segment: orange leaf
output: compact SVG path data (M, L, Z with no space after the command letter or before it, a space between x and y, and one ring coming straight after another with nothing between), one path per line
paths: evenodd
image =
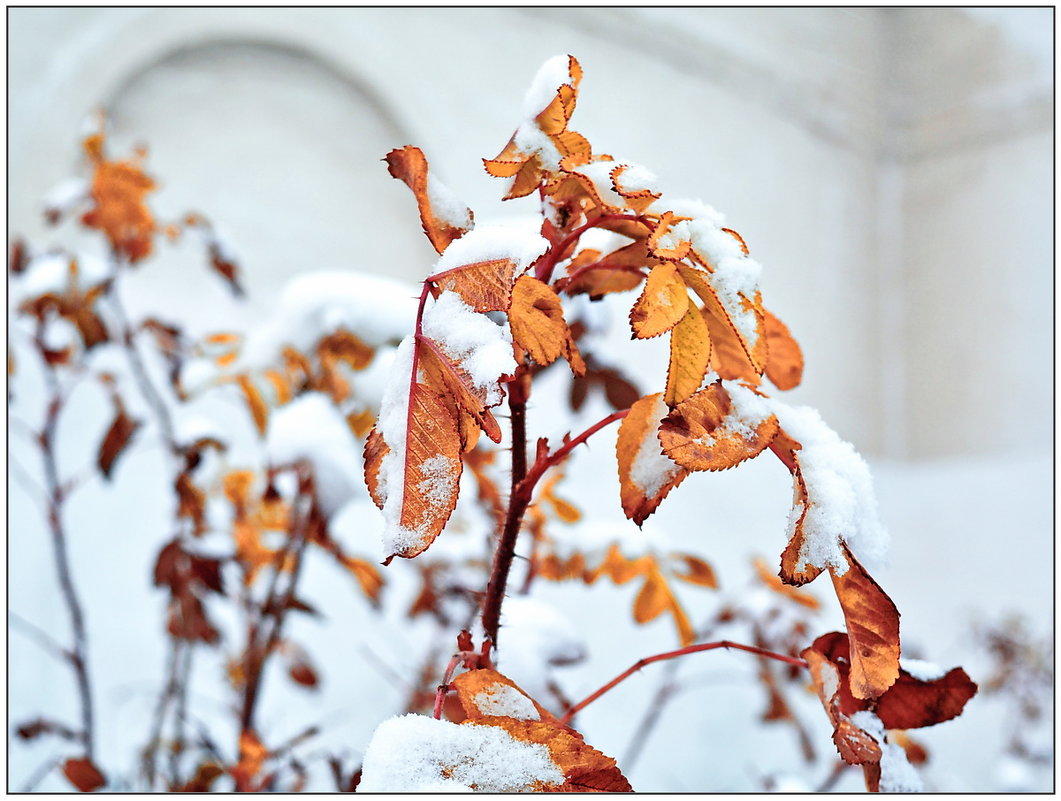
M767 348L767 355L765 371L768 378L779 390L788 390L800 385L804 363L801 349L783 322L766 309L763 310Z
M660 217L656 226L647 240L648 251L654 258L670 261L679 261L689 254L691 247L691 241L684 237L676 230L672 230L673 225L685 218L676 218L672 211L666 211Z
M694 394L676 406L660 425L659 437L664 453L680 465L691 470L718 470L727 469L757 455L769 445L779 430L777 417L756 406L757 395L742 387L733 387L732 393L717 382Z
M684 264L678 264L678 270L686 284L700 297L704 304L703 313L712 343L711 365L722 379L739 379L752 383L759 383L765 359L766 340L761 331L757 341L753 346L739 331L719 299L714 287L709 283L707 273ZM763 329L761 307L757 311L758 328Z
M855 697L864 699L877 698L894 684L899 674L899 613L891 600L852 555L845 544L844 554L849 564L848 570L839 576L836 568L830 568L836 593L842 607L851 645L851 688Z
M90 193L93 206L82 217L82 222L87 226L99 229L106 235L112 247L123 254L131 262L136 262L150 254L155 226L153 217L144 200L144 196L155 188L154 182L140 170L139 165L129 162L109 162L102 157L102 142L94 149L97 155L95 172Z
M67 758L63 764L63 772L67 779L81 792L91 792L105 785L106 779L100 770L87 758Z
M563 782L525 788L531 790L554 792L630 792L632 788L619 770L614 760L586 744L579 733L566 726L528 696L512 681L495 671L483 669L470 671L458 676L451 684L467 717L460 725L488 725L503 729L518 741L543 745L548 749L550 758L563 776Z
M539 497L550 505L558 518L564 522L571 523L577 522L582 516L581 511L572 503L557 496L554 491L555 485L562 479L564 474L561 470L556 470L547 480L543 482L539 491Z
M117 459L130 443L140 424L127 415L123 406L119 401L115 417L100 446L97 461L97 465L105 478L110 479L113 467Z
M712 567L705 561L695 556L686 554L679 554L675 556L684 563L687 573L674 572L675 577L690 583L710 588L717 589L719 585Z
M756 558L754 564L759 579L774 591L798 603L811 609L818 609L820 604L817 598L807 592L784 583L778 576L771 573L762 559Z
M578 376L585 374L585 365L564 319L561 302L553 289L541 281L528 275L518 278L513 288L509 318L513 339L531 355L535 362L546 366L562 355L567 359L574 374Z
M687 399L700 388L709 366L711 354L711 340L703 317L695 303L689 302L686 313L671 330L670 353L666 389L663 399L668 406L673 406Z
M477 312L504 311L509 308L517 264L512 259L500 258L469 263L434 274L428 280L440 290L456 292L470 306Z
M442 253L452 241L460 237L470 229L473 223L473 215L470 209L457 201L447 188L430 175L426 158L420 149L412 146L392 150L386 157L389 172L394 177L404 182L413 192L417 201L423 229L437 252Z
M378 602L383 584L383 579L375 565L363 560L347 556L341 556L340 561L356 578L366 596L374 602Z
M673 264L666 263L655 266L650 272L641 295L632 307L629 318L635 338L643 339L658 336L672 329L686 314L689 304L689 300L685 284L678 275L677 269Z
M378 429L374 427L367 437L363 454L363 459L365 466L365 480L371 498L378 508L383 509L385 497L380 491L379 474L383 458L390 450Z
M660 419L668 411L660 393L643 397L635 403L620 424L616 445L622 507L626 515L640 526L648 516L652 514L669 492L689 474L689 470L678 465L663 453L656 434Z
M259 434L264 435L267 427L269 411L267 405L258 390L246 375L239 375L236 379L242 391Z
M421 335L417 340L419 360L418 365L423 372L426 382L442 391L444 397L452 402L454 417L461 410L472 416L475 422L490 439L496 443L501 441L502 433L499 425L487 406L487 399L484 391L473 389L473 382L467 371L442 351L434 341Z

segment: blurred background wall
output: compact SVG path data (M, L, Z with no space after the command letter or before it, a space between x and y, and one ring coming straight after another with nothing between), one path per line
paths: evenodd
M481 170L479 158L495 155L516 125L523 92L541 61L562 51L579 57L586 72L573 125L600 151L640 162L657 172L666 196L697 196L724 212L764 266L764 298L797 335L809 357L804 386L795 392L868 455L904 459L1008 455L1049 450L1052 401L1053 68L1051 9L314 9L19 9L9 12L9 223L12 233L47 242L36 200L78 165L79 131L88 112L102 106L110 113L115 154L139 142L150 145L149 168L164 181L155 206L162 217L197 208L222 224L243 260L251 303L200 309L199 326L242 325L267 314L281 284L298 272L320 268L359 269L417 280L429 270L433 254L418 231L406 188L390 178L379 160L390 148L414 142L425 150L435 170L483 219L521 211L520 202L499 206L500 185ZM134 295L146 305L194 300L200 292L175 252L143 274Z

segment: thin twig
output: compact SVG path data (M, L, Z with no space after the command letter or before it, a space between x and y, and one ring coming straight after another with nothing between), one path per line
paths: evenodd
M693 653L723 648L740 650L800 667L807 667L807 661L764 649L725 640L715 642L698 644L644 658L639 661L575 705L560 719L562 723L567 724L575 714L606 693L627 678L647 665L659 661L667 660Z
M71 623L73 642L69 659L74 671L80 700L82 726L84 731L86 755L91 761L94 756L94 714L87 660L87 637L82 605L73 583L66 533L62 521L62 508L65 498L59 473L54 443L59 416L63 407L63 395L54 369L47 361L43 332L39 330L35 341L45 368L44 374L49 393L45 419L39 438L39 446L42 452L48 508L47 516L59 585Z
M64 662L72 662L72 654L45 631L16 613L8 611L9 622L17 629L21 629L23 634L27 636L43 649Z
M57 767L62 757L51 757L42 764L29 778L23 786L20 792L25 793L29 793L33 792L49 773Z

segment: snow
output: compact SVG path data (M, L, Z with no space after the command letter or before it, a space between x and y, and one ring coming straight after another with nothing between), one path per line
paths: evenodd
M389 380L384 393L376 426L389 448L382 459L378 475L380 493L385 500L383 511L385 526L383 533L384 552L388 554L395 553L409 545L411 532L406 531L401 527L400 518L403 500L405 452L408 420L408 408L414 346L414 338L411 334L402 341L395 354Z
M59 252L51 252L36 256L30 260L22 274L16 277L17 294L20 299L30 299L49 293L61 295L66 292L69 284L71 255ZM76 286L83 291L102 283L109 278L111 273L110 266L106 260L87 252L79 252L73 257L77 263L77 275Z
M804 540L796 570L803 570L808 564L819 568L832 567L842 576L849 567L840 544L845 542L863 565L870 569L882 561L888 544L887 534L879 520L876 498L868 465L849 443L843 440L823 422L817 411L809 407L792 407L776 399L769 399L769 408L778 418L783 430L804 446L796 454L811 505L804 521ZM793 536L795 524L803 510L795 508L790 515L788 536Z
M880 762L881 773L880 780L880 793L898 793L919 792L924 789L920 775L908 760L904 749L898 745L886 742L885 730L882 721L871 711L861 710L850 715L851 722L873 737L881 747L882 754Z
M931 681L942 677L948 672L931 662L917 659L907 659L905 658L900 661L900 667L914 678L923 681Z
M306 393L274 411L271 416L266 439L266 452L273 465L289 464L303 459L312 465L315 483L321 510L329 518L354 497L364 493L360 448L344 417L326 395L319 393Z
M725 221L723 216L713 208L698 201L680 200L668 204L675 214L691 218L683 230L691 240L693 249L708 263L712 271L708 279L718 295L719 300L749 345L753 348L758 339L758 324L754 312L745 308L744 300L753 301L758 290L762 267L758 262L746 255L737 239L722 229Z
M64 215L72 209L79 203L88 199L90 187L89 179L78 177L69 177L61 181L45 194L43 201L43 205L46 212L55 214Z
M549 242L538 233L537 226L528 227L523 225L499 224L481 225L452 242L441 255L434 267L435 274L454 268L485 261L508 259L516 263L516 274L523 272L549 248Z
M605 204L622 208L626 206L626 199L615 190L616 182L626 192L635 192L646 189L657 193L657 177L650 170L634 162L613 160L609 161L601 160L579 166L575 171L591 180L598 195Z
M540 715L533 703L529 698L510 685L497 682L474 695L472 700L479 712L488 716L505 716L523 720L540 720Z
M570 55L556 55L544 62L536 74L524 97L523 110L524 117L528 120L532 120L551 103L561 85L571 83L570 70Z
M498 382L503 375L512 375L516 368L513 355L511 334L507 324L497 325L488 317L475 311L455 292L443 291L431 306L426 308L422 318L421 330L424 335L438 343L443 352L467 371L475 387L485 398L488 406L496 405L504 398Z
M455 228L469 229L474 225L471 213L467 206L444 184L429 172L427 178L427 193L432 213L438 221Z
M532 790L542 784L558 785L564 783L564 774L552 760L546 745L517 740L504 729L467 723L461 725L420 715L409 714L385 720L377 727L365 753L358 792L449 792L474 790L482 792L515 792Z
M374 348L399 340L414 328L418 293L411 285L389 279L354 272L318 271L303 274L291 280L284 288L277 311L251 332L233 371L273 366L286 345L303 352L308 351L323 337L341 328L351 331L365 344Z
M642 441L631 466L630 479L648 498L654 497L664 485L675 478L683 469L662 452L662 447L656 435L661 419L670 411L660 394L652 413L654 422L649 431Z

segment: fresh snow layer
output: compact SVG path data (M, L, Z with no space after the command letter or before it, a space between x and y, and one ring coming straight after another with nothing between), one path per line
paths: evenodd
M803 445L796 454L811 505L804 522L804 540L796 570L812 565L822 569L832 566L839 576L846 572L848 566L840 543L846 542L860 562L868 567L880 563L888 546L888 536L879 519L876 498L868 466L851 444L843 440L823 422L817 411L809 407L792 407L775 399L769 399L770 408L778 418L784 431ZM803 508L797 506L792 509L788 524L788 536L793 534Z
M571 83L570 70L570 55L556 55L547 60L539 69L526 93L524 98L523 111L524 117L528 120L532 120L551 103L561 85Z
M274 465L287 464L302 460L312 464L315 484L322 512L329 518L355 496L362 494L363 484L359 445L341 413L325 394L318 393L306 393L274 411L271 417L266 440L267 456Z
M948 672L931 662L915 659L902 659L899 666L914 678L923 681L932 681L942 677Z
M90 253L80 252L73 257L69 254L52 252L39 255L31 259L23 272L12 284L16 290L18 299L23 300L34 298L49 293L60 295L66 293L70 280L70 265L72 258L77 262L77 270L75 286L84 291L102 283L110 277L110 267L107 261Z
M578 167L575 171L591 180L598 195L604 203L612 206L625 207L626 201L614 188L613 176L618 172L618 185L626 191L634 192L646 189L653 192L658 192L657 183L658 179L650 170L636 163L627 161L596 161Z
M553 761L545 745L520 741L501 728L471 724L457 724L420 715L408 714L386 720L377 727L364 755L359 792L454 792L474 790L481 792L515 792L531 790L542 784L558 785L564 782L563 773Z
M667 483L675 478L683 469L663 453L661 445L656 434L661 420L668 414L669 409L660 393L652 414L653 424L642 441L631 466L630 478L634 485L644 493L646 497L653 498Z
M476 312L455 292L445 291L423 313L421 330L424 335L438 343L443 352L467 371L476 389L485 397L488 406L500 403L503 397L498 381L502 375L512 375L516 368L513 356L511 335L507 323L499 326L486 316Z
M540 714L530 699L512 686L497 682L478 693L473 697L473 702L480 713L489 716L504 716L524 720L540 720Z
M471 213L467 206L444 184L429 172L427 178L427 193L432 213L438 221L455 228L470 229L473 224Z
M434 267L435 274L466 265L488 261L507 259L515 262L517 274L524 271L548 249L549 243L538 231L536 227L529 228L523 225L494 224L490 225L481 225L452 242L441 255Z
M408 417L408 408L414 346L414 338L411 334L401 342L395 355L388 383L384 392L376 426L389 449L382 459L378 475L379 491L385 500L383 508L384 521L383 540L384 552L389 555L402 550L420 539L420 535L402 528L400 522L404 491L404 470Z
M373 348L397 341L414 329L417 305L417 291L407 284L380 277L351 272L323 271L303 274L293 279L285 286L277 312L251 333L234 369L238 371L269 366L275 363L286 345L303 352L310 350L321 338L342 328L354 333L362 342Z
M712 207L698 201L681 200L668 203L676 215L693 218L675 225L675 232L690 239L693 248L712 268L709 280L724 308L750 346L754 347L758 339L757 319L753 311L745 308L744 300L753 301L759 289L759 281L762 268L758 262L746 255L736 238L722 229L724 217Z
M907 759L906 752L901 746L886 742L885 731L882 721L872 712L863 710L854 713L850 718L851 722L873 737L881 747L882 754L880 762L881 773L879 790L883 793L901 793L920 792L924 789L920 775Z

